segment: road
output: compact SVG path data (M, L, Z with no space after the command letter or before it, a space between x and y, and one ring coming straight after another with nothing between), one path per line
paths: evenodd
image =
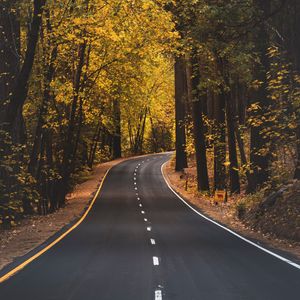
M232 300L255 299L273 300L280 299L300 299L300 270L255 247L198 215L177 198L166 184L161 173L161 165L169 159L167 154L144 157L126 161L116 166L109 172L99 196L84 222L61 241L8 280L0 285L0 300L7 300L125 300L155 300L166 299L173 300L228 299Z

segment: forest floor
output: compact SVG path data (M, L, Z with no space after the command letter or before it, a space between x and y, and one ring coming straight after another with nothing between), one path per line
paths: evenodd
M96 166L86 181L76 186L72 193L67 196L65 207L52 214L44 216L33 216L22 220L20 224L9 230L0 230L0 270L5 266L13 262L16 258L24 255L41 244L65 226L77 219L81 216L89 204L96 192L107 170L126 159L120 159L100 164Z
M289 190L288 196L283 198L283 201L277 201L273 208L268 208L264 215L256 219L257 212L255 206L248 212L246 212L244 218L240 219L237 213L237 202L241 200L246 195L237 196L228 198L227 202L216 205L211 197L200 194L196 192L196 170L195 166L185 169L185 174L174 171L174 163L172 159L166 165L164 171L167 179L172 187L182 196L206 215L236 232L269 248L277 249L286 253L298 261L300 261L300 247L299 236L300 232L299 227L300 181L297 186ZM189 178L187 182L186 178Z

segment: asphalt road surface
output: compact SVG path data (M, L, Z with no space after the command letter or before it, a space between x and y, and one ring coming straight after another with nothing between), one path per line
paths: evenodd
M255 247L198 215L183 203L167 186L161 173L161 165L168 160L168 155L164 154L130 160L117 165L109 172L98 198L84 222L61 241L14 276L0 285L0 300L7 300L128 300L156 300L165 299L174 300L213 299L248 300L261 299L267 300L286 299L300 299L300 270Z

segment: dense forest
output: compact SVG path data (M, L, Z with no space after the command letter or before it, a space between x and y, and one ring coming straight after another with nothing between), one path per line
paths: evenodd
M177 142L176 170L180 171L188 166L188 156L195 155L196 162L198 190L204 192L227 189L231 193L240 193L241 189L248 193L253 193L261 189L268 191L276 189L292 179L300 179L299 117L300 99L299 81L300 55L299 15L300 3L294 0L213 1L190 1L186 0L170 5L181 40L181 47L176 58L175 70L176 84L176 126Z
M174 107L173 94L173 58L170 50L177 36L169 13L161 6L149 1L110 1L66 0L62 1L20 0L1 0L0 5L0 107L0 196L0 221L5 227L15 224L21 216L35 213L48 214L65 205L65 197L77 181L81 173L89 170L96 163L129 155L167 150L173 147L173 113Z
M270 190L277 188L293 178L300 179L300 72L299 1L295 0L174 0L109 0L0 0L0 222L3 227L11 227L24 215L51 213L65 205L65 197L79 179L81 173L90 170L96 163L125 156L176 149L176 171L183 171L187 166L191 157L196 159L198 191L206 193L227 189L232 193L253 193L261 189Z

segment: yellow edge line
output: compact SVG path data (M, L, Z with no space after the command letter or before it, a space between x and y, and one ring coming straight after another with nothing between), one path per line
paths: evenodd
M110 168L105 174L97 191L93 199L88 208L80 219L77 221L75 225L74 225L59 237L43 249L10 271L1 277L0 278L0 283L2 283L14 275L43 254L54 246L58 243L75 229L83 222L92 208L100 192L104 182L111 168Z

